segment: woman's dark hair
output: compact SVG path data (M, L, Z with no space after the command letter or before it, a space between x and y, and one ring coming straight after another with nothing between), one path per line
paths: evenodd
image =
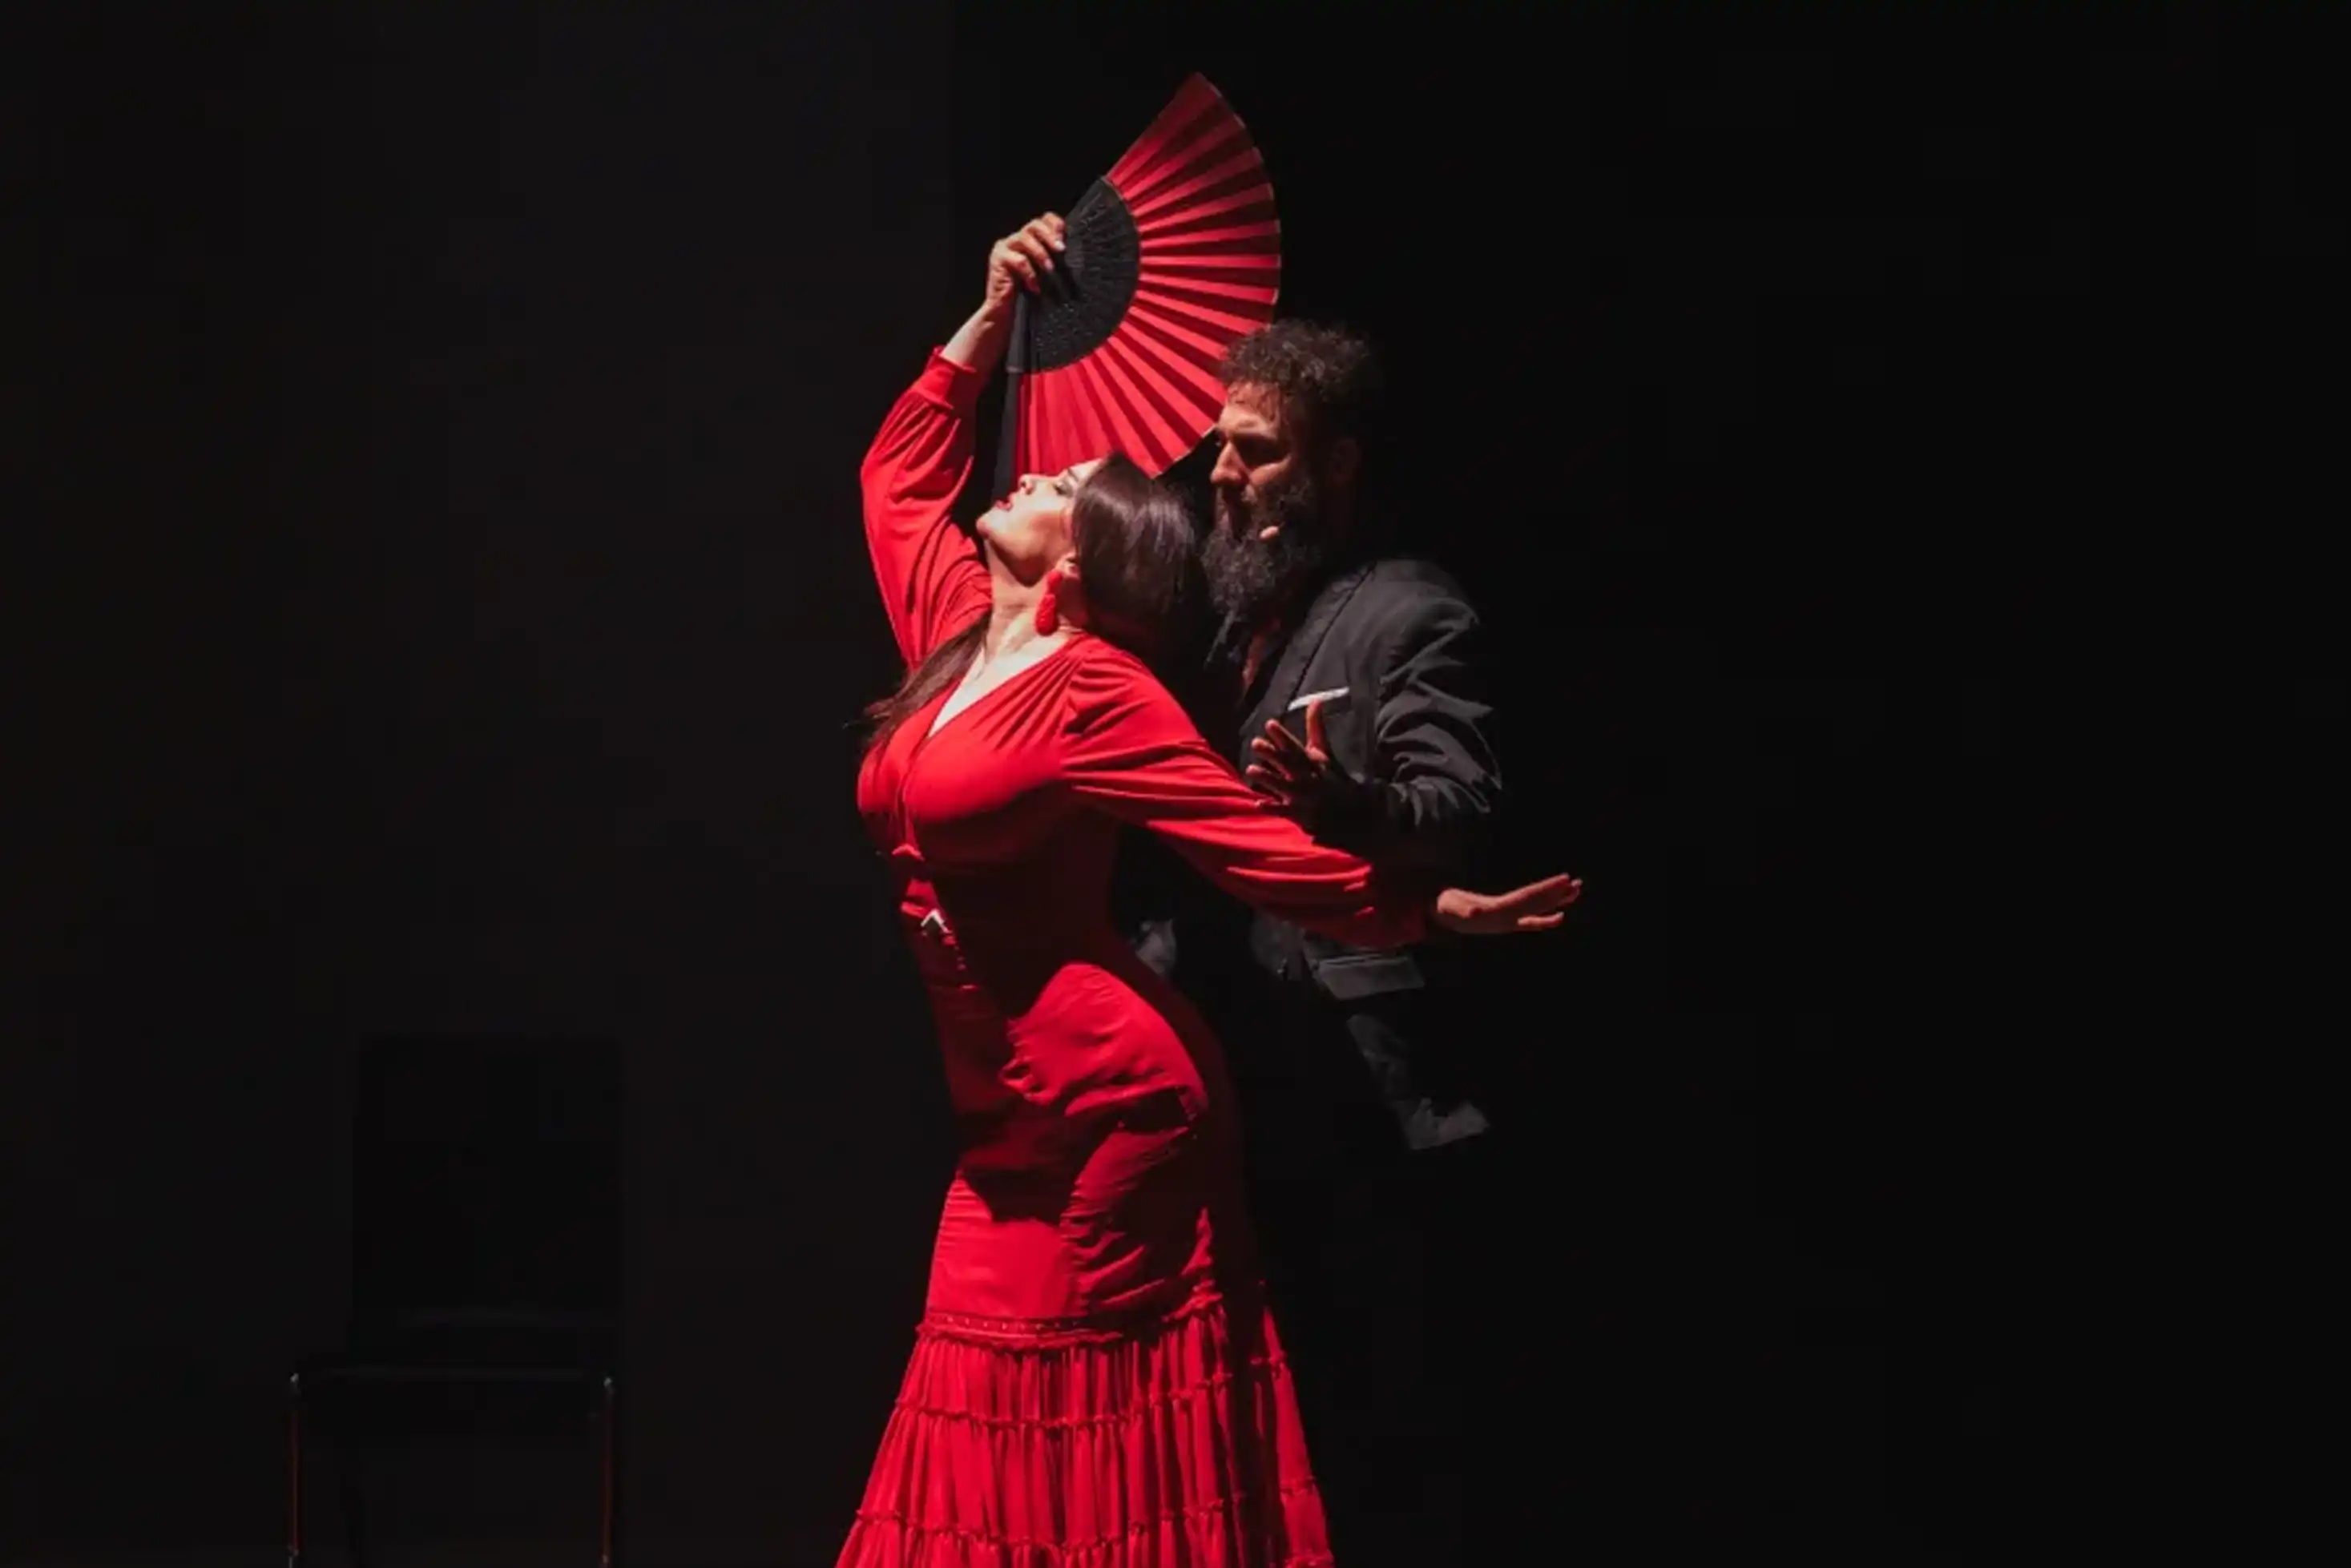
M868 748L877 750L885 747L898 727L954 684L967 671L983 639L988 623L988 612L983 610L963 629L935 645L927 655L910 668L895 693L869 706L865 715L870 724Z
M1151 664L1174 651L1185 632L1186 618L1201 601L1197 538L1192 515L1179 493L1121 455L1102 462L1080 488L1073 504L1072 529L1084 618L1090 630Z
M1195 530L1191 514L1179 494L1123 455L1112 455L1089 475L1073 497L1071 523L1085 624L1095 633L1153 664L1183 644L1186 619L1202 601ZM989 616L984 611L911 668L896 692L868 707L871 749L884 747L898 727L961 679L972 664L986 632Z

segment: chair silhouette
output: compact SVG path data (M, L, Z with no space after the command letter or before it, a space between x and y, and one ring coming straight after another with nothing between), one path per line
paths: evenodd
M606 1041L406 1039L374 1040L362 1046L353 1122L351 1310L342 1346L302 1360L288 1383L288 1565L304 1561L304 1456L315 1439L329 1445L341 1484L346 1543L354 1565L366 1563L359 1441L593 1433L599 1445L596 1534L602 1568L614 1564L620 1476L621 1069L618 1046Z

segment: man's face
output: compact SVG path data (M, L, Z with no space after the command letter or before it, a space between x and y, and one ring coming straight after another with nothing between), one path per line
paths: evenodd
M1220 448L1210 476L1219 528L1238 528L1263 511L1266 496L1278 493L1305 465L1301 443L1296 440L1277 391L1250 383L1238 383L1230 388L1214 434Z
M1231 386L1214 434L1220 446L1210 476L1216 521L1202 552L1211 599L1222 614L1259 621L1280 608L1280 601L1323 563L1329 554L1322 493L1307 445L1274 390L1245 382Z

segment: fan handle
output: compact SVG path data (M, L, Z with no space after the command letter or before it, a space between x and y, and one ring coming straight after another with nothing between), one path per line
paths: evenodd
M1006 386L1000 420L993 498L999 500L1008 495L1018 476L1016 470L1022 389L1031 359L1030 304L1026 291L1016 291L1013 323L1005 358Z

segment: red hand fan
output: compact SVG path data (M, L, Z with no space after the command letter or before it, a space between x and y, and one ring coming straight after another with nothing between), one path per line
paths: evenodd
M1002 496L1020 472L1055 473L1077 462L1121 452L1156 476L1184 458L1214 426L1225 401L1215 366L1230 343L1271 319L1280 286L1280 231L1273 191L1256 146L1238 116L1206 78L1194 75L1104 177L1095 182L1067 217L1064 251L1037 294L1020 294L1008 361L1007 412L999 443L996 494Z

